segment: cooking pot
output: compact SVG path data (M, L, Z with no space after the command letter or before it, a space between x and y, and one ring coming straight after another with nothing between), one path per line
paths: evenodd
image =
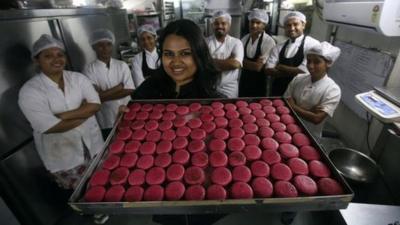
M348 148L338 148L333 150L329 153L329 157L340 173L346 178L350 180L362 183L369 183L373 182L376 178L379 172L378 166L374 160L368 156L358 151Z

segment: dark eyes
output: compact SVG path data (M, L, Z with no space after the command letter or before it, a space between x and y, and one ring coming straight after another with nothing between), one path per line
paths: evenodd
M47 59L49 59L55 57L64 57L64 54L62 53L58 53L56 54L43 54L43 57Z
M190 51L186 51L178 52L176 55L174 52L170 51L164 51L163 54L165 57L173 57L177 55L180 56L191 56L192 54L192 52Z

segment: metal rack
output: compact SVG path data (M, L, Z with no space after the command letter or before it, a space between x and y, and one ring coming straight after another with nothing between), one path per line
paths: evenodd
M170 1L164 1L162 7L163 7L162 10L163 13L162 18L162 26L164 27L170 22L176 19L174 4L174 2Z

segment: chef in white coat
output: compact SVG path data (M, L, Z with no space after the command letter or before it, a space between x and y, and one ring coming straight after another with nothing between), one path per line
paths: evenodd
M157 40L157 36L156 29L151 25L148 24L140 26L137 32L139 43L143 51L137 54L136 54L132 61L132 75L135 86L138 87L146 79L156 74L158 68L160 64L159 56L156 45Z
M270 56L267 61L266 66L264 71L267 76L271 76L273 78L271 94L273 96L282 96L291 80L298 74L307 72L305 52L314 46L319 44L319 41L311 37L304 34L304 30L306 25L306 16L302 13L294 10L284 17L284 27L286 35L289 39L285 42L277 45L271 52Z
M102 102L100 111L96 115L98 121L103 133L103 137L106 138L111 130L118 114L118 109L120 105L125 105L131 100L130 96L135 87L133 81L128 65L123 61L112 58L112 52L115 41L115 37L111 31L105 29L101 29L93 32L90 39L90 44L96 53L97 59L93 62L86 66L83 73L91 80L99 94L101 102Z
M217 11L213 16L212 21L213 19L212 25L214 32L214 34L207 38L206 41L209 48L210 53L217 67L221 72L221 76L219 84L217 90L224 95L229 98L234 98L238 97L239 85L239 75L240 69L242 65L244 54L243 45L240 39L230 36L229 33L231 25L231 16L227 13L223 11Z
M284 95L293 109L303 120L306 126L315 137L321 137L322 130L324 123L328 117L332 117L335 110L340 102L341 94L340 87L329 77L327 73L329 69L340 55L340 49L326 42L323 42L319 45L315 46L306 52L308 73L297 75L290 83Z
M244 46L244 54L243 67L241 72L239 88L239 93L240 97L259 97L266 96L267 92L267 77L263 71L266 61L269 56L271 51L275 46L275 42L272 37L265 33L265 29L268 24L269 18L265 10L258 9L254 9L248 14L249 26L249 34L245 35L241 40Z
M40 37L33 45L32 56L39 68L40 72L27 81L20 90L18 103L22 111L32 126L34 139L36 148L47 170L52 174L59 186L68 189L72 189L76 187L80 178L88 165L90 159L94 157L101 149L104 143L100 130L94 115L100 108L100 100L98 94L89 79L82 74L75 72L63 70L66 63L63 44L49 35L45 34Z

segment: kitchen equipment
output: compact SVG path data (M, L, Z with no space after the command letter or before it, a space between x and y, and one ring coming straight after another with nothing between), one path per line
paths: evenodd
M381 121L385 123L389 123L395 121L399 121L400 119L400 108L382 96L378 94L379 93L373 90L368 92L357 94L355 97L358 103L366 110L371 113Z
M379 172L378 166L374 160L368 156L358 151L348 148L338 148L333 150L329 153L329 157L338 170L344 177L353 181L365 183L369 183L374 181L377 176Z

